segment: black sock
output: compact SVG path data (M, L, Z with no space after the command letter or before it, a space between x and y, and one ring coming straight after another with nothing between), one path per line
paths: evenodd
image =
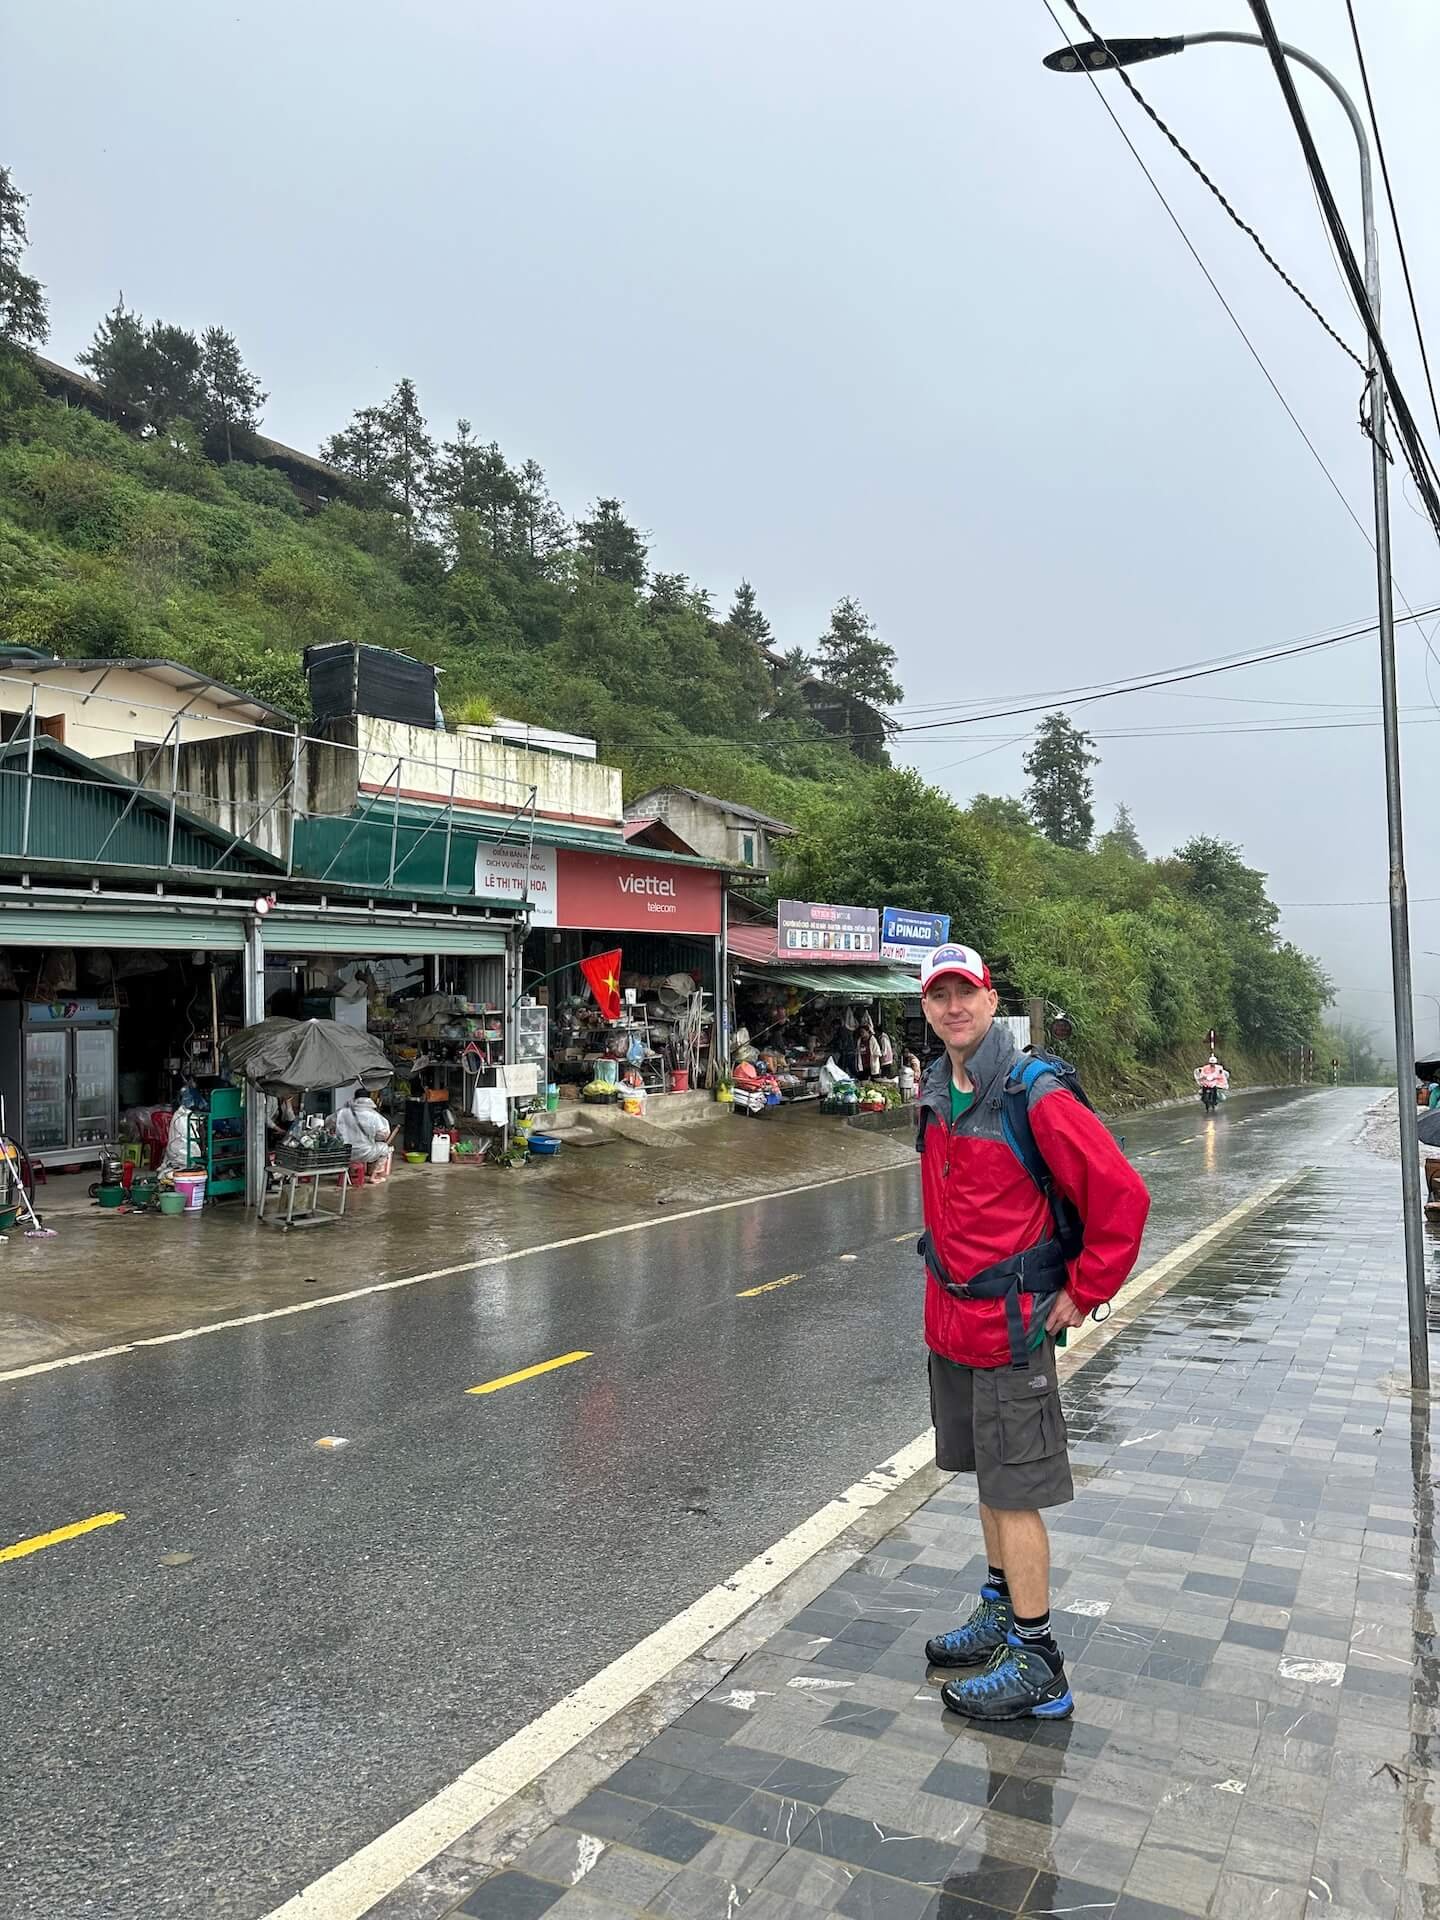
M1007 1580L1003 1570L990 1565L987 1571L986 1586L993 1590L999 1598L1006 1599L1010 1598Z
M1052 1631L1050 1614L1048 1610L1038 1616L1032 1617L1013 1616L1012 1629L1016 1639L1023 1645L1045 1655L1055 1663L1059 1663L1061 1655Z

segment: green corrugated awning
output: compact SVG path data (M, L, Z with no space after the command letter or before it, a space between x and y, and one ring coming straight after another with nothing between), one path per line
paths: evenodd
M0 915L0 946L130 949L242 951L245 939L245 919L241 910L208 910L201 904L127 907L113 901L98 901L79 894L70 906L48 902L27 906L8 898Z
M792 986L811 993L823 993L869 997L919 997L919 975L898 968L879 965L862 969L765 967L743 966L736 970L741 979Z
M368 957L386 954L415 955L440 954L479 958L503 955L507 948L509 921L485 925L458 917L446 919L411 916L372 917L288 915L282 911L271 914L263 923L262 937L267 951Z

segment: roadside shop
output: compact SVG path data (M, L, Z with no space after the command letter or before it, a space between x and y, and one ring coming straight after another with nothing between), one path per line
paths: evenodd
M618 1079L618 1064L629 1054L634 1058L646 1093L679 1092L709 1084L717 1071L717 1024L723 1021L723 869L701 859L649 850L643 855L558 840L545 841L539 828L532 846L482 845L476 857L476 891L496 899L528 898L531 920L523 948L519 1003L516 1009L516 1058L535 1061L546 1084L575 1089ZM608 1019L581 971L583 961L617 953L618 1019Z
M872 1083L898 1079L906 1005L918 998L918 973L882 956L880 914L874 909L823 903L780 901L774 925L736 915L728 929L728 968L733 999L732 1069L754 1061L776 1082L783 1101L792 1102L822 1097L822 1072L830 1059L852 1081Z
M176 1114L188 1110L184 1161L208 1176L208 1197L259 1196L266 1146L264 1101L244 1100L227 1075L227 1041L271 1012L337 1018L368 1027L416 1079L469 1111L475 1086L507 1060L507 1012L514 998L519 916L503 903L449 902L286 875L284 861L211 821L42 735L0 748L0 1083L5 1129L42 1175L109 1164L119 1155L147 1169L170 1149Z

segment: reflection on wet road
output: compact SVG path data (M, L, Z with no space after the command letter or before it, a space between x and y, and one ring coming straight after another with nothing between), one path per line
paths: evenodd
M0 1645L0 1800L11 1814L17 1912L89 1910L113 1916L256 1915L351 1851L919 1432L927 1417L919 1328L915 1173L906 1167L167 1346L0 1385L8 1473L0 1497L0 1543L27 1540L86 1516L123 1511L127 1520L4 1567L6 1632ZM1187 1107L1132 1120L1121 1130L1156 1194L1146 1259L1165 1253L1276 1175L1333 1153L1374 1095L1327 1091L1236 1099L1212 1121Z

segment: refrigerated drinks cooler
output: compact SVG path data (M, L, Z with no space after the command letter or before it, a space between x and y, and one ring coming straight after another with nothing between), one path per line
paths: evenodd
M97 1158L100 1145L115 1138L117 1128L116 1009L74 999L55 1003L0 1002L0 1092L4 1093L6 1129L18 1138L32 1158L44 1162Z

